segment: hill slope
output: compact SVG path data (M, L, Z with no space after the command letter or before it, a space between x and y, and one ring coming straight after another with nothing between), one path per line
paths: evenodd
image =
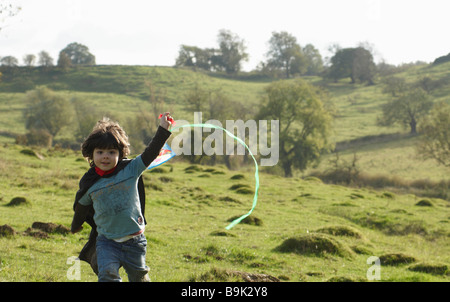
M251 206L252 194L237 193L234 187L243 186L251 190L254 186L253 169L232 172L220 166L212 167L192 166L175 159L157 169L144 173L147 196L146 216L148 221L145 234L148 240L147 262L151 269L150 276L153 281L223 281L242 280L242 275L260 276L264 274L282 281L367 281L378 277L382 281L449 281L450 249L450 209L448 202L438 199L423 200L413 195L397 195L392 193L325 185L315 178L302 179L296 178L289 179L265 174L260 175L261 184L258 203L251 220L242 222L229 231L225 230L229 219L247 213ZM0 281L68 281L68 271L74 264L68 260L76 256L88 238L89 226L77 235L66 234L63 228L71 225L73 199L79 178L87 168L87 163L71 150L37 150L42 159L20 146L0 146L0 166L2 170L0 177ZM84 261L80 268L80 281L96 281L96 277ZM368 272L375 263L373 259L381 259L378 276ZM52 223L60 228L43 228L35 222ZM16 197L23 197L27 202L11 205ZM15 231L8 235L7 229Z

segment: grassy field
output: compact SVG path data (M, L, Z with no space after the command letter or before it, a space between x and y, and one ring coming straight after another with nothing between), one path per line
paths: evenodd
M303 172L296 171L294 177L289 179L261 172L258 206L247 223L242 222L229 231L225 230L229 219L244 214L251 208L252 194L254 183L254 167L250 165L233 172L222 166L193 166L176 157L156 171L145 172L147 195L146 215L148 222L145 234L148 240L147 263L151 269L150 276L153 281L226 281L243 280L242 276L264 278L264 274L282 281L368 281L367 272L373 265L368 259L373 256L381 259L380 281L449 281L450 249L450 203L438 198L422 197L405 189L403 194L387 189L355 188L325 184L315 177L307 177L312 171L329 171L336 154L328 154L323 157L319 166ZM46 73L30 70L19 80L0 83L0 214L0 239L0 281L68 281L67 271L73 264L67 262L70 257L78 255L89 234L89 226L77 235L64 234L64 228L51 232L31 228L34 222L42 222L69 227L73 215L72 206L79 179L88 167L78 152L56 148L35 150L15 144L15 135L26 133L23 116L25 90L18 84L45 85L69 97L77 97L96 106L101 114L110 115L120 122L140 112L147 104L149 91L145 81L151 81L177 119L193 120L193 115L185 107L185 93L197 84L210 90L221 89L234 101L246 104L255 111L268 82L214 77L188 70L163 67L96 66L75 69L67 73ZM407 181L422 180L437 181L448 180L448 170L431 161L417 159L415 147L418 137L407 136L407 130L398 127L384 128L376 126L376 118L381 112L381 105L389 99L389 95L382 93L382 85L365 86L341 81L337 83L325 83L315 76L306 80L326 87L337 110L332 140L340 145L339 158L349 164L356 153L360 170L371 175L389 175ZM417 66L397 75L412 83L426 76L436 79L450 80L449 63L436 66ZM448 101L450 85L445 85L431 93L434 100ZM81 281L97 281L88 264L81 262ZM72 132L64 129L56 140L71 139ZM26 202L15 206L9 204L17 197L24 197ZM240 194L234 187L247 188Z
M147 263L151 269L150 276L153 281L221 281L242 280L242 272L255 276L268 275L283 281L367 281L367 271L374 264L366 262L370 256L381 258L380 281L449 281L450 249L450 210L448 202L440 199L422 199L412 195L400 195L389 192L350 188L324 184L316 178L284 178L262 173L258 204L248 223L242 222L229 231L225 229L229 219L246 213L250 209L253 193L240 194L233 188L238 186L254 190L253 168L232 172L221 166L193 166L177 158L157 169L145 173L147 200L146 215L148 222L145 234L148 240ZM69 257L76 256L89 236L89 226L76 236L59 232L48 233L31 227L36 221L69 227L73 213L72 206L78 180L87 168L87 163L76 153L66 150L37 150L40 159L19 145L0 146L2 173L0 177L0 225L9 225L16 234L7 236L5 232L0 238L0 281L67 281L67 271L73 264L67 262ZM84 261L81 265L80 281L96 281L96 276ZM15 197L24 197L26 201L15 206L9 205Z

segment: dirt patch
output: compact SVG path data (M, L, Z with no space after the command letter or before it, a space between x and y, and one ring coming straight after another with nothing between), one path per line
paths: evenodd
M24 197L16 197L12 199L6 206L14 206L25 205L30 204L28 200Z
M0 237L10 237L14 236L16 232L15 231L12 227L6 224L1 226L0 227Z
M285 253L294 253L304 255L320 256L331 255L336 255L342 257L347 257L351 256L353 252L346 246L333 238L327 235L323 234L305 234L293 238L289 238L285 240L282 244L274 249L275 251Z
M58 225L50 222L51 223L39 222L35 222L32 224L32 228L35 229L43 231L46 233L55 233L62 234L64 235L69 233L70 231L70 229L69 228L62 225Z
M24 236L25 235L41 239L45 239L49 237L50 236L46 233L40 230L35 229L31 228L29 228L24 232Z

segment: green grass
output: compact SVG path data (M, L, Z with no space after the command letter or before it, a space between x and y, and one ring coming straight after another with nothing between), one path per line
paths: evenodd
M350 279L354 281L367 281L366 274L369 267L366 260L371 256L379 257L392 254L400 254L412 257L417 260L411 264L381 265L381 281L450 281L444 268L450 264L450 208L448 202L440 199L428 199L434 206L426 207L416 205L420 199L413 195L390 194L366 189L356 189L324 184L316 179L285 178L261 173L258 205L253 214L262 223L254 224L241 223L230 230L225 230L230 218L247 213L251 206L252 195L238 194L232 187L246 186L254 188L253 168L231 171L221 166L196 168L175 158L155 172L145 172L147 199L146 215L148 222L145 233L148 240L147 264L151 268L150 276L153 281L211 281L242 280L236 272L269 275L283 281L328 281ZM10 145L0 147L1 156L0 163L0 225L8 224L17 232L14 236L0 238L0 281L67 281L68 258L77 255L89 236L89 226L76 235L50 234L46 240L29 236L24 233L35 221L48 222L69 226L72 218L72 204L78 181L87 168L87 163L81 160L79 154L65 150L37 150L45 159L22 153L23 147ZM314 245L307 245L307 249L279 250L283 243L294 239L303 242L315 241ZM81 262L81 281L96 281L96 277L86 263ZM19 196L27 198L27 205L6 206L12 199ZM312 246L319 246L311 253Z
M315 177L304 177L314 170L328 171L335 154L323 155L320 165L288 179L263 172L271 169L261 168L258 206L248 221L244 221L228 231L224 230L230 219L248 212L251 206L254 186L254 169L252 164L231 172L221 165L211 167L193 166L176 158L159 168L145 174L148 225L145 233L148 240L147 263L151 269L150 276L153 281L222 281L241 280L246 273L270 275L282 281L367 281L366 273L370 266L366 260L371 256L401 255L414 258L415 262L381 266L381 281L449 281L448 268L450 261L450 206L448 201L427 196L428 206L419 206L424 198L409 190L354 188L325 184ZM0 237L0 281L67 281L68 258L78 254L89 234L89 226L77 235L49 234L47 239L29 236L27 230L36 220L69 226L73 215L72 206L79 179L87 169L87 164L77 152L55 148L36 150L44 159L21 152L30 148L15 145L15 135L26 133L22 114L24 90L20 83L26 80L29 85L46 85L69 97L78 97L95 106L101 114L109 115L120 122L139 113L145 107L150 92L144 82L150 80L159 93L164 93L167 106L177 119L193 120L193 114L186 110L184 94L197 83L207 90L221 89L234 101L247 104L251 111L257 110L263 90L269 81L254 81L211 76L183 69L136 66L94 66L74 69L67 73L42 73L37 70L23 70L23 76L11 81L3 79L0 88L0 226L7 224L15 230L15 236ZM404 135L408 131L399 127L381 128L376 125L376 119L389 96L382 93L382 86L350 85L346 79L336 83L325 83L315 76L307 81L325 86L337 111L332 140L341 146L340 158L350 164L355 152L358 157L358 169L369 175L392 176L404 181L435 181L448 180L448 171L432 161L422 161L415 156L415 144L418 138ZM450 80L448 63L432 67L417 66L396 75L412 83L425 76L437 79ZM97 281L88 264L81 262L81 281ZM450 84L431 92L434 99L448 101ZM70 140L74 134L64 128L55 140ZM16 206L7 206L14 197L25 197L28 203ZM279 251L284 242L293 249ZM249 115L230 118L252 119Z

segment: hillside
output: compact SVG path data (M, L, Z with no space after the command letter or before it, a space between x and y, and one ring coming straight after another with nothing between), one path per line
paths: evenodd
M147 263L151 269L150 276L153 281L243 281L245 277L257 280L277 280L286 282L311 281L449 281L450 251L450 209L447 201L364 189L356 189L324 184L316 178L285 178L261 173L258 204L250 219L242 222L229 231L225 229L231 218L247 213L251 206L254 182L252 168L232 172L221 166L210 167L191 165L174 159L160 168L144 173L147 197L146 215L148 222L145 233L148 241ZM79 178L87 168L87 163L74 151L56 149L31 151L26 148L14 145L1 145L0 174L0 281L30 281L53 282L78 281L73 273L73 257L77 255L89 236L89 226L80 233L73 235L66 233L72 218L73 199ZM79 281L97 281L87 263L81 262ZM238 194L237 187L249 189ZM382 262L376 267L376 258Z
M288 179L267 173L276 173L276 169L261 169L259 200L251 219L226 232L227 220L247 212L251 208L254 168L251 164L231 172L221 165L211 167L188 164L176 158L159 169L145 173L148 204L146 236L149 242L148 263L153 281L220 281L241 280L246 273L258 277L268 275L282 281L367 281L368 259L373 256L381 259L381 281L448 281L450 260L450 209L448 201L437 198L423 197L408 190L393 193L390 188L352 188L325 184L315 177L306 177L315 170L328 171L335 153L324 156L320 165ZM178 119L194 119L185 104L185 93L197 84L210 90L220 89L234 101L245 104L249 111L232 119L251 119L261 100L267 80L233 79L167 67L121 66L96 66L75 69L62 73L23 68L12 78L4 77L0 85L0 214L0 281L67 281L68 258L77 255L89 234L88 226L80 234L70 235L63 230L71 223L73 198L79 179L88 166L78 152L56 147L48 149L33 149L15 144L15 135L25 133L23 112L25 91L37 85L45 85L66 96L79 98L120 121L134 116L147 106L150 93L146 82L150 81L158 94L164 96L165 103ZM327 89L338 113L335 121L333 141L338 143L340 158L350 163L354 153L358 155L358 168L372 175L387 175L409 180L448 181L448 171L431 161L422 162L415 157L414 141L418 138L408 136L403 128L380 128L375 123L380 107L390 96L382 93L382 85L365 86L342 81L335 83L322 82L319 77L306 79ZM450 81L450 62L434 66L416 66L396 75L413 82L426 76L435 80ZM448 101L450 85L443 85L430 92L434 99ZM86 263L81 263L81 281L95 281L96 277ZM73 134L68 129L59 135L58 141L73 139ZM60 228L40 229L35 222L52 223ZM238 193L237 186L247 189Z
M164 99L167 108L179 119L193 121L193 116L186 106L186 93L197 85L208 91L221 90L230 100L245 105L245 110L228 118L234 120L241 119L245 120L252 119L264 94L264 87L269 83L267 79L245 74L235 78L220 77L205 73L168 67L130 66L94 66L73 68L65 72L58 69L46 70L35 68L20 67L10 74L5 72L0 83L0 142L14 142L15 135L25 133L24 119L22 114L24 93L36 85L45 85L71 98L76 97L97 108L100 114L110 116L122 122L139 114L141 110L149 107L148 100L151 94L149 86L150 82L155 96ZM432 160L423 161L417 158L415 147L418 137L406 136L407 130L400 127L380 127L376 125L376 119L381 113L381 105L389 99L389 95L383 92L382 80L388 76L376 79L376 85L369 86L358 84L350 84L347 78L336 83L324 82L318 77L306 77L307 81L325 88L328 92L337 114L333 124L334 132L331 140L337 144L340 158L348 164L356 152L360 169L370 174L386 174L410 180L426 179L436 181L448 179L448 169L438 165ZM450 62L434 65L422 65L410 67L393 75L412 83L428 77L432 83L439 83L430 93L435 101L447 101L450 93ZM324 155L318 168L311 168L303 173L297 172L297 176L303 176L318 170L323 171L330 169L330 162L335 158L335 154ZM63 129L59 139L66 141L73 139L73 133L68 129Z

